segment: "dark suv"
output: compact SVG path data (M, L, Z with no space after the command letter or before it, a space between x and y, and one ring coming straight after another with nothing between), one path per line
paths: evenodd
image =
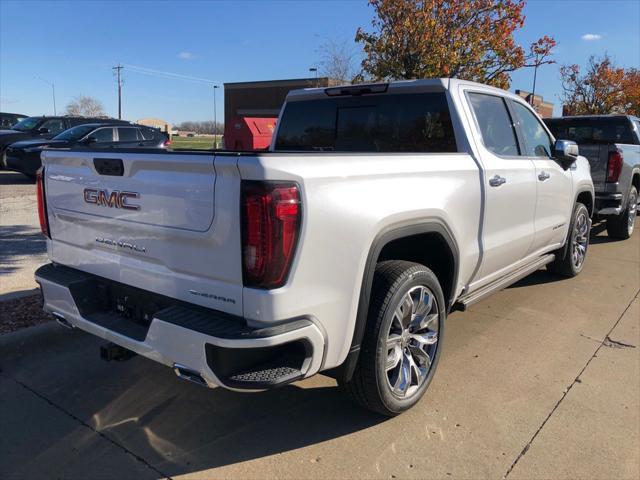
M72 116L43 116L41 117L27 117L12 126L10 130L0 130L0 158L6 148L11 144L18 141L32 138L45 139L50 139L67 129L78 125L90 123L112 123L129 124L129 122L107 118L95 118Z
M11 127L23 119L27 117L26 115L18 114L14 113L0 112L0 130L4 130L11 129Z
M157 129L141 125L120 122L116 123L88 123L71 128L50 139L35 139L25 140L13 143L6 149L4 162L7 169L19 172L29 177L34 177L41 164L40 152L45 148L68 148L72 147L113 148L117 147L126 148L165 148L169 143L168 136Z

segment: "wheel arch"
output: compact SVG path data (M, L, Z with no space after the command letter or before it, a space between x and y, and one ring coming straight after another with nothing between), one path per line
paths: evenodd
M573 206L578 202L584 204L587 208L589 212L590 217L593 217L594 211L594 197L593 192L589 189L582 189L577 193Z
M432 258L437 258L439 263L426 262L428 267L432 269L441 282L446 303L446 310L449 311L454 303L455 299L459 267L459 249L449 228L442 220L434 219L414 224L394 226L384 230L377 235L371 244L364 269L351 345L347 356L342 365L324 373L347 382L352 377L359 355L360 347L364 334L367 321L369 303L376 265L380 260L405 260L425 264L425 259ZM432 252L418 247L426 240L426 245L436 246ZM446 283L442 284L441 277L445 278ZM397 255L404 248L404 254Z

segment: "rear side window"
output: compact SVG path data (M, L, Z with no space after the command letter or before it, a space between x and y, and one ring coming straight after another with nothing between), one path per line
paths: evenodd
M138 140L138 130L135 128L128 127L126 128L118 128L118 134L119 142L134 142Z
M638 144L633 136L630 123L627 119L621 118L604 118L553 119L546 121L547 125L557 139L572 140L579 144L607 144L611 143Z
M468 95L476 120L481 132L483 142L486 148L497 155L504 156L519 156L519 151L512 120L507 109L504 99L498 96L478 93L469 93Z
M422 93L418 94L393 94L360 96L356 97L348 96L315 100L290 102L286 106L281 119L275 146L275 150L300 151L376 152L456 152L457 148L445 93Z
M156 131L152 129L144 128L143 127L140 131L143 138L143 139L148 141L150 140L154 140L156 137Z

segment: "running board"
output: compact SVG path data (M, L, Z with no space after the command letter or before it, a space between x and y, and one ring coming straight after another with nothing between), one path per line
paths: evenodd
M547 254L526 265L491 283L467 295L460 297L453 306L453 311L464 311L470 306L480 301L488 296L513 284L549 263L555 259L555 254Z

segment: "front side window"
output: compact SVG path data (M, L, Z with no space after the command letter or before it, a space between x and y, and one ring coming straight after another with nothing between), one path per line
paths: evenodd
M62 131L66 130L66 125L63 119L51 119L46 121L42 124L40 128L48 129L50 134L56 135Z
M421 93L417 94L389 94L354 96L343 96L324 99L293 101L287 104L282 116L275 143L275 149L282 151L386 152L424 153L429 152L456 152L457 148L445 93Z
M477 122L481 132L483 142L486 148L497 155L504 156L519 156L519 151L515 131L504 99L498 96L478 93L469 93L468 96Z
M86 135L94 128L96 128L92 126L83 125L79 126L73 127L65 131L54 137L54 140L63 140L67 141L72 140L78 140Z
M518 102L513 102L515 113L518 119L521 132L524 137L523 156L540 157L550 158L552 155L553 147L551 138L533 113L526 107Z
M113 128L99 128L89 135L90 137L96 139L96 143L106 143L113 142Z

